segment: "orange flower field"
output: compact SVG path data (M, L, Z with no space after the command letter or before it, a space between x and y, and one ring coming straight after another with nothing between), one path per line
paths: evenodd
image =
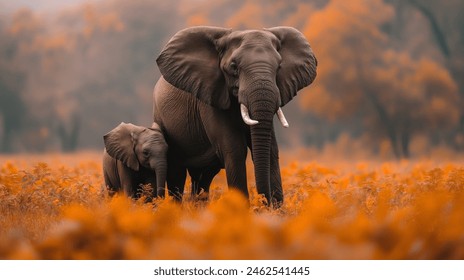
M0 158L0 259L464 259L464 165L460 162L408 161L386 162L370 161L356 162L338 161L322 163L285 158L281 164L286 203L279 209L265 208L255 190L251 163L249 167L250 203L234 191L228 191L223 171L213 180L209 202L192 201L189 197L189 188L182 204L177 204L169 200L155 200L151 203L130 200L122 196L109 198L102 188L102 175L99 154L73 154L75 155L13 156Z

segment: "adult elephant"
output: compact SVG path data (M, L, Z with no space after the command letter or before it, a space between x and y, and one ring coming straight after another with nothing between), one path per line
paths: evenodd
M182 197L187 169L195 170L197 175L206 174L204 181L211 182L209 177L214 176L220 168L225 168L229 187L236 188L248 197L246 169L247 146L251 150L258 193L264 195L267 200L277 206L284 202L279 164L278 147L273 126L273 117L277 114L283 126L289 127L280 107L286 104L296 95L298 90L311 84L316 76L317 61L309 44L303 35L292 27L278 27L260 30L233 31L223 28L202 26L188 28L180 31L171 38L156 60L162 75L154 89L154 119L163 129L169 146L167 183L169 192Z

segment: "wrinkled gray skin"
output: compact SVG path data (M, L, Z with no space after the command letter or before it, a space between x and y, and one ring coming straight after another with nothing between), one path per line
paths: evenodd
M154 191L153 195L164 197L167 171L167 155L168 147L159 126L155 123L149 128L138 126L128 123L122 123L104 136L105 150L103 160L103 168L105 184L111 194L123 191L128 197L137 198L140 194L140 184L146 184L150 183Z
M278 27L260 30L234 31L229 29L203 26L184 29L176 34L166 45L157 60L162 76L157 83L154 90L154 121L160 124L169 145L168 161L169 167L167 180L169 192L181 198L184 188L186 169L203 178L198 180L197 186L208 185L221 167L225 168L228 185L248 196L246 168L247 147L251 150L258 193L264 195L268 201L279 207L283 201L283 194L279 164L278 147L273 126L273 118L279 108L285 105L296 95L298 90L311 84L315 78L317 62L308 42L300 32L290 27ZM241 114L241 104L245 105L253 122L244 123L245 119Z

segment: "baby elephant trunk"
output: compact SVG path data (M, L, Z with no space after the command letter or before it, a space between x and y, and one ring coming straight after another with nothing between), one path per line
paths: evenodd
M154 187L154 195L155 193L157 197L164 197L165 195L165 188L167 172L167 163L166 159L156 159L150 163L151 167L154 171L156 175L156 186L152 186Z

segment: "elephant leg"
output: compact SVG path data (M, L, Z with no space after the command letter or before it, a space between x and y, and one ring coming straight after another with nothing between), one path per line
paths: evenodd
M279 163L279 152L274 129L273 127L271 135L270 168L271 168L270 173L271 195L271 200L274 207L277 208L281 206L283 202L283 193L282 182Z
M218 174L222 167L218 164L219 165L215 165L208 168L203 171L200 177L199 186L199 193L203 188L204 192L209 193L210 186L214 177Z
M186 168L181 165L173 163L169 165L169 166L167 174L167 181L168 193L171 197L172 195L176 201L181 202L182 200L186 178Z
M109 154L105 152L103 158L103 164L104 186L104 191L107 191L109 196L111 197L118 193L118 192L122 192L121 181L121 180L118 174L118 160L115 159L109 156Z
M110 197L112 197L117 193L121 191L120 182L119 184L119 179L114 181L118 181L117 184L114 184L112 179L113 179L105 170L104 172L104 191L108 191L107 192Z
M226 173L228 187L236 189L242 193L245 197L249 198L249 193L247 188L246 157L247 152L246 145L242 152L238 151L241 149L236 149L235 151L230 153L224 158L224 162Z
M190 168L188 168L188 172L191 178L191 196L192 198L196 196L200 191L199 186L199 182L201 178L201 170Z
M135 171L126 166L121 162L119 160L118 164L117 169L118 167L118 172L121 184L121 188L126 195L127 196L134 199L137 199L137 192L136 192L138 185L138 181L137 183Z
M189 173L191 177L192 182L191 191L191 198L197 198L203 190L207 197L200 198L203 200L207 200L210 186L213 179L219 172L221 168L220 164L218 163L210 166L206 168L200 169L193 169L189 168Z
M198 183L198 190L197 195L200 195L202 190L203 190L203 195L201 195L200 199L203 200L208 200L209 194L210 186L214 177L218 174L221 169L221 167L218 163L217 165L213 165L204 170L201 174L200 179Z
M191 197L194 197L199 194L201 189L200 190L199 183L199 178L198 180L192 179L191 186Z

